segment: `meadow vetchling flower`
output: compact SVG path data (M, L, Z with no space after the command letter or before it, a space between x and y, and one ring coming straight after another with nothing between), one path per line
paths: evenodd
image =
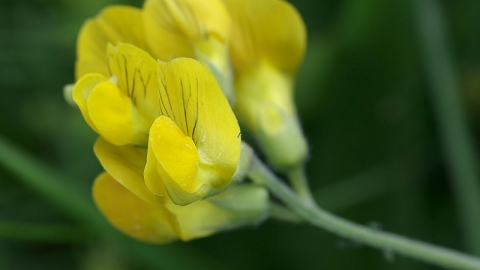
M167 194L177 204L184 205L206 197L211 193L228 186L236 169L240 155L240 129L232 111L212 74L201 64L193 59L179 58L168 62L156 61L145 52L131 45L119 43L116 47L108 45L107 60L110 79L100 74L87 74L78 81L73 91L74 99L88 123L105 140L117 146L130 145L148 147L147 164L145 170L145 181L148 188L156 195L163 196Z
M96 17L86 22L79 35L76 68L77 82L73 91L73 97L88 124L101 136L95 147L95 151L106 171L96 181L112 187L115 180L129 195L158 210L165 235L155 233L164 243L168 237L186 239L207 235L194 229L191 235L181 229L190 226L178 214L186 209L209 208L204 203L221 202L218 197L229 199L228 193L245 186L232 187L225 192L230 185L240 157L240 130L234 115L221 91L228 95L232 89L231 63L233 67L236 99L235 111L257 136L272 163L278 167L297 166L306 156L306 145L298 123L292 97L294 76L303 57L305 46L305 30L302 20L293 7L284 1L266 0L261 2L232 0L197 1L193 0L146 0L142 9L124 6L107 7ZM107 197L114 201L118 199L102 188L94 188L97 203L109 220L123 231L131 235L131 218L135 211L125 212L125 220L116 220L122 215L108 203L103 203ZM266 208L266 191L246 185L245 190L257 197L251 211L257 219ZM208 211L197 211L200 227ZM228 222L224 220L211 228L225 227ZM243 211L233 214L245 222ZM175 57L192 57L202 62L205 66L194 60Z
M231 108L213 76L205 66L193 59L178 58L168 62L156 61L146 52L132 45L120 43L115 46L110 45L106 48L107 76L96 73L87 74L78 80L73 91L73 97L87 122L100 136L95 146L95 152L106 171L97 178L94 187L94 197L97 204L107 218L120 230L138 239L158 243L168 242L177 238L188 240L209 235L219 230L256 222L264 217L267 204L267 193L263 188L243 184L225 189L231 182L240 158L240 129Z
M188 57L197 59L207 65L217 78L228 98L232 99L231 73L228 55L228 48L230 28L230 20L222 0L199 1L191 0L146 0L142 9L126 6L113 6L105 8L98 16L87 21L82 28L79 35L77 47L76 78L92 72L103 74L107 73L104 51L107 43L116 44L120 42L132 44L146 51L156 59L169 61L177 57Z
M162 60L166 61L176 57L186 57L195 58L199 60L198 53L205 55L221 70L226 72L228 68L226 60L228 57L227 47L230 39L230 18L222 0L211 0L207 1L189 0L148 0L144 2L143 11L143 20L145 32L145 37L149 45L153 55Z
M203 200L192 203L186 206L180 206L173 203L168 196L164 197L155 196L146 187L143 176L147 152L145 148L126 146L119 147L111 144L99 137L95 145L95 152L106 171L98 176L94 183L93 194L96 204L109 221L118 229L128 235L140 240L155 243L166 243L178 239L186 241L201 237L208 236L218 231L261 222L266 216L268 195L265 189L251 184L243 184L234 186L223 192Z
M293 89L295 75L304 55L306 43L306 30L301 17L292 5L285 1L273 0L223 0L230 14L232 23L232 33L229 49L234 72L235 95L236 101L234 108L237 115L258 137L272 165L282 168L288 168L297 166L303 162L307 154L307 146L297 119L293 98Z
M166 61L176 57L189 57L194 58L205 64L215 76L230 103L234 103L234 98L231 69L229 60L228 49L231 28L229 15L222 0L199 1L195 0L146 0L142 9L145 37L152 55L159 59Z

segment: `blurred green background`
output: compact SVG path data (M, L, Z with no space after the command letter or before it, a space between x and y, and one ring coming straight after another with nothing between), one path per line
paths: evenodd
M321 206L338 215L358 223L471 253L477 253L480 240L473 224L467 222L480 207L475 200L465 202L465 198L474 198L478 190L478 150L480 118L480 1L378 0L292 0L306 22L309 38L307 56L298 76L296 99L303 126L310 143L311 153L307 168L312 188ZM92 151L95 136L76 109L67 105L62 94L63 85L73 82L76 36L84 20L94 16L106 5L125 4L141 7L143 0L31 0L7 0L0 3L0 269L401 269L436 269L431 266L396 255L387 250L378 250L340 238L318 228L269 220L257 227L241 229L186 243L179 242L164 246L150 246L127 239L111 228L96 210L90 196L90 187L95 176L102 170ZM438 32L445 34L445 40L436 40Z

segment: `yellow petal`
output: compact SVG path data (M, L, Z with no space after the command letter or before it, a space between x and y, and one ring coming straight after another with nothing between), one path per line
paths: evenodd
M90 117L87 104L87 101L91 92L94 87L100 83L109 80L105 76L98 74L88 74L77 81L74 87L73 94L73 99L78 106L84 118L89 125L94 131L98 132L95 126Z
M91 120L97 129L98 133L109 142L119 146L128 144L141 145L146 145L148 140L148 135L149 125L139 113L130 98L112 82L102 82L95 86L90 93L87 103L88 110Z
M147 188L144 182L143 173L146 163L147 150L145 148L130 146L123 146L119 147L109 143L100 137L97 140L94 146L94 150L97 157L105 170L118 182L138 197L147 202L158 207L162 206L164 202L163 198L153 195Z
M97 177L93 186L93 196L96 204L112 225L124 233L139 240L154 243L168 243L178 238L170 224L170 214L166 208L154 206L142 200L112 178L108 173L104 172Z
M180 58L167 63L159 61L159 74L160 110L161 114L171 119L184 135L191 138L198 151L199 158L198 165L198 174L193 182L181 185L181 191L177 194L169 194L175 203L184 205L203 198L204 194L208 194L207 190L199 192L201 188L223 188L231 182L231 178L236 169L240 154L240 130L236 119L226 99L213 76L206 67L192 59ZM159 174L159 181L163 181L163 185L168 185L168 181ZM151 132L165 132L157 126L152 128ZM154 146L152 151L160 152ZM166 187L168 192L175 189ZM187 158L189 163L194 159ZM178 183L182 181L174 179Z
M145 148L130 146L116 146L109 143L100 137L97 140L94 146L94 150L97 157L105 170L120 184L143 201L152 205L156 208L163 208L167 200L164 198L153 195L147 188L144 181L143 172L146 165L146 159L147 151ZM170 215L169 222L174 231L178 231L178 225L173 215Z
M137 47L129 44L120 43L116 46L108 45L108 61L109 73L116 78L118 87L130 98L140 114L145 118L145 121L149 127L159 115L158 99L159 97L157 87L158 80L157 79L157 62L148 53ZM136 30L140 31L141 29Z
M209 181L201 181L197 177L198 171L199 157L197 149L191 138L185 135L171 119L164 116L159 116L150 129L149 147L149 152L147 158L147 166L145 170L145 182L150 191L159 196L165 196L164 191L166 190L170 198L178 204L185 205L206 196L211 187Z
M153 149L157 160L160 164L163 170L173 179L177 180L177 184L183 188L186 192L193 192L199 188L193 183L197 174L199 158L197 149L191 138L187 136L185 136L172 120L164 116L160 116L153 124L150 132L149 143L149 148Z
M99 73L104 75L108 75L106 56L107 44L111 43L115 45L119 42L129 43L146 50L147 48L144 35L141 11L137 8L126 6L113 6L104 9L98 16L87 21L83 26L78 37L77 46L76 79L80 79L83 75L90 73Z
M152 53L161 60L168 61L176 57L194 57L194 44L200 40L212 38L222 42L227 42L230 29L230 23L228 14L221 0L198 1L196 0L147 0L144 5L144 21L146 37L149 43Z
M233 27L230 45L232 62L235 69L240 70L245 70L261 61L267 61L278 69L287 73L295 73L303 57L306 44L306 32L304 24L301 17L293 6L287 2L282 0L223 0L232 17L232 23Z

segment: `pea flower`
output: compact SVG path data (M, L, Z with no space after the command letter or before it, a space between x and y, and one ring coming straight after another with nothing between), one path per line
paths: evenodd
M147 150L143 148L128 146L115 146L100 138L96 142L94 150L107 172L100 174L95 181L93 189L94 200L101 211L116 228L128 235L139 240L155 243L166 243L178 239L186 241L201 237L208 236L218 231L261 222L266 217L267 193L263 188L250 184L237 185L215 196L183 206L176 205L167 197L156 196L149 191L145 184L143 177Z
M73 96L87 122L96 131L107 141L117 146L130 145L148 147L147 164L145 170L145 181L148 188L155 194L161 196L167 193L175 203L184 205L205 197L214 189L220 189L229 185L240 156L240 130L234 115L214 78L203 65L192 59L176 59L167 63L155 60L145 52L131 45L119 43L116 47L108 46L107 59L111 80L99 74L88 74L78 81L73 91Z
M307 146L299 125L293 100L293 91L295 74L303 58L306 44L306 30L301 17L292 5L285 1L277 0L224 0L232 20L232 34L229 47L231 60L234 71L234 81L236 102L234 108L237 115L258 137L272 165L281 168L289 168L297 166L304 160L307 154Z
M226 8L221 0L198 1L194 0L146 0L142 9L126 6L113 6L105 8L98 16L87 21L82 28L79 36L77 50L76 75L77 79L89 72L97 72L103 75L107 73L104 50L107 43L117 44L117 42L122 42L132 44L146 51L156 59L167 61L177 57L188 57L197 59L206 65L217 78L227 98L233 99L231 80L231 73L228 55L228 48L230 28L230 20Z
M166 61L176 57L189 57L197 59L206 65L215 76L227 98L232 104L234 99L230 65L228 55L228 45L230 37L230 18L222 0L211 0L207 1L189 0L146 0L143 7L143 19L146 39L153 54L158 58Z
M177 57L192 57L204 63L215 76L240 120L255 133L273 166L286 169L298 166L305 160L307 153L307 145L298 122L293 101L293 90L295 74L302 60L305 51L306 35L305 27L299 13L287 1L273 0L256 1L252 0L146 0L142 9L123 6L115 6L107 8L97 17L88 21L82 29L78 43L77 78L91 71L106 74L107 70L104 59L103 52L107 43L123 42L132 44L150 53L154 58L167 61Z
M183 57L200 58L199 53L208 57L220 70L227 71L227 62L225 61L228 57L227 48L229 40L230 26L230 18L224 5L222 0L211 0L207 1L189 0L146 0L143 9L143 19L147 43L149 44L153 55L162 60L167 60L177 57Z
M157 61L146 52L130 44L118 43L117 46L108 45L106 56L106 76L98 73L88 73L78 80L73 90L73 98L90 127L101 136L95 146L95 152L106 171L97 178L94 187L94 197L97 204L107 218L120 230L136 238L157 243L164 243L177 238L188 240L208 235L218 230L261 220L265 213L267 198L265 189L250 185L239 185L226 190L238 165L241 149L240 130L234 114L214 77L205 66L193 59L178 58L169 62Z

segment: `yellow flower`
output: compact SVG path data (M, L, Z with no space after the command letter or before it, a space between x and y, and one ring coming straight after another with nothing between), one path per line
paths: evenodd
M145 148L129 146L116 147L99 137L95 146L95 153L108 173L103 173L98 176L93 187L94 200L101 211L114 226L126 234L140 240L155 243L166 243L179 238L184 241L207 236L221 230L229 229L248 224L260 222L266 216L267 198L267 191L259 186L242 184L207 199L195 202L185 206L179 206L175 204L167 197L156 196L149 191L144 182L143 173L147 152Z
M220 69L227 72L227 46L229 41L230 25L230 20L226 8L221 0L210 0L206 1L190 0L146 0L143 9L143 20L145 27L145 35L153 55L162 60L166 61L176 57L183 57L200 58L198 53L205 55Z
M230 40L230 55L234 71L234 79L236 103L234 108L237 115L257 135L271 162L278 167L287 168L297 166L305 159L307 151L306 143L298 123L293 98L294 77L303 58L306 44L306 31L301 17L292 5L282 0L223 0L231 16L232 26L232 36Z
M228 103L213 76L206 67L193 59L179 58L170 62L156 61L147 53L132 45L120 43L115 47L109 44L106 55L106 76L96 73L88 74L79 79L73 90L73 97L87 122L101 136L93 148L106 172L98 176L93 187L94 198L97 205L110 222L121 231L140 240L156 243L165 243L177 239L188 240L209 235L220 230L257 222L263 219L267 205L267 194L264 188L243 184L225 189L230 183L239 162L241 137L237 121Z
M174 1L152 0L146 2L143 10L125 6L115 6L104 9L101 14L85 23L79 35L77 51L76 74L77 81L73 89L73 99L80 109L87 123L101 136L95 145L95 152L106 171L98 176L93 187L94 198L98 207L111 223L124 233L141 240L156 243L165 243L177 239L188 240L209 235L217 231L258 222L265 218L268 200L266 189L250 184L231 184L233 175L239 162L241 140L239 127L232 111L213 76L206 68L195 60L182 58L166 63L155 59L167 61L179 56L195 57L201 61L218 77L218 73L227 78L230 72L227 47L230 31L230 22L221 0L208 2L185 0ZM213 7L217 16L208 16Z
M169 196L176 204L185 205L203 198L229 185L238 163L240 155L240 129L232 111L213 76L203 65L192 59L180 58L168 62L156 61L145 52L131 45L120 43L117 47L109 46L107 56L108 78L99 74L87 74L76 83L73 92L73 97L89 125L107 141L117 146L130 145L148 147L148 161L145 171L145 183L152 193L159 196Z
M194 0L146 0L142 10L133 7L123 6L114 6L105 8L97 17L87 21L82 28L78 38L76 72L76 78L80 79L84 75L92 72L106 75L107 71L104 52L108 42L115 45L120 42L132 44L146 51L156 59L169 61L177 57L188 57L197 59L206 65L216 77L228 98L232 99L231 73L227 50L229 41L230 22L228 14L221 0L198 1Z
M111 223L126 234L141 240L157 243L164 243L177 239L188 240L209 235L216 231L261 221L265 215L268 200L266 189L249 184L231 184L233 176L239 164L241 139L239 126L234 115L217 82L228 78L230 71L227 47L229 40L229 19L222 1L162 0L145 1L144 10L123 6L116 6L104 9L101 14L85 23L79 36L77 53L76 74L77 81L73 89L73 99L80 109L86 121L100 136L95 146L95 152L106 171L96 178L93 191L96 204ZM186 56L198 58L205 66L192 59L183 58L171 59L180 56ZM217 16L209 15L213 9Z
M168 61L176 57L190 57L198 60L207 66L216 78L228 100L233 104L234 98L231 69L229 60L228 47L230 36L230 18L222 0L210 0L206 1L192 0L146 0L143 7L143 20L146 40L152 55L161 60Z

